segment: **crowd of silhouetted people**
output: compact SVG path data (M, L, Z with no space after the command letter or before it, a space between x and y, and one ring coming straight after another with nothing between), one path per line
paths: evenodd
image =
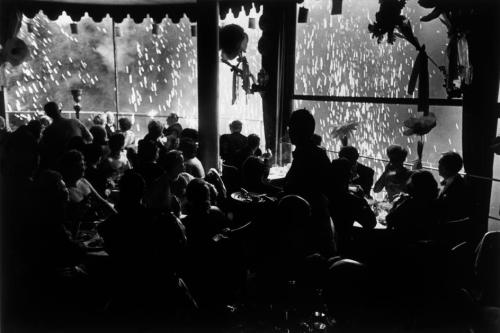
M387 147L387 165L376 181L374 170L359 162L360 154L354 146L343 146L332 161L315 133L315 119L305 108L292 113L288 123L289 139L295 147L292 163L284 179L275 182L268 179L273 157L269 150L262 151L259 135L242 135L243 124L237 120L230 123L230 133L220 136L221 170L206 169L198 157L199 135L195 129L181 127L177 114L170 114L165 125L157 120L150 120L145 138L136 138L130 118L115 119L112 112L96 116L90 129L76 119L64 118L57 103L49 101L44 108L46 115L8 133L3 119L0 128L1 166L5 222L3 226L7 305L12 313L40 312L44 313L91 312L137 318L155 314L177 325L208 325L238 319L256 331L269 331L273 326L300 331L318 324L310 315L320 313L329 319L322 322L341 331L366 331L370 327L391 327L397 331L443 325L443 331L466 332L469 325L487 325L491 322L482 318L484 307L498 307L498 233L488 233L477 247L466 180L460 173L464 161L456 152L445 152L439 161L440 184L430 171L407 168L407 149L397 145ZM378 220L377 201L371 197L382 190L390 207L384 221Z

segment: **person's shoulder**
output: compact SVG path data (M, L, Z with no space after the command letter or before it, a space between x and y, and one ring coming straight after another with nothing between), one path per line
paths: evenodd
M358 163L357 166L358 173L370 174L374 174L374 169L363 164Z

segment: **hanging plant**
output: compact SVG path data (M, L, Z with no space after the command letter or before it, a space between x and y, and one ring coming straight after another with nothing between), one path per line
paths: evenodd
M396 38L395 37L394 31L401 23L405 17L400 13L406 4L406 0L379 0L380 6L379 10L375 16L376 20L368 25L368 31L372 34L372 38L376 38L378 43L381 43L385 35L387 34L387 41L389 44L393 44Z
M436 125L436 118L435 114L431 112L426 112L423 116L419 117L411 117L403 123L406 128L403 134L407 136L416 135L420 136L419 140L417 143L417 154L418 158L414 163L413 169L422 169L422 157L424 144L424 140L423 136L429 133Z
M352 121L354 122L349 122L339 125L334 126L334 127L331 133L332 137L340 139L342 146L347 146L348 144L349 139L353 136L353 132L358 128L356 127L360 124L358 122Z
M441 67L445 74L445 86L449 98L461 97L463 92L464 87L471 84L473 75L473 70L469 56L469 50L467 36L470 30L469 26L470 18L473 12L468 3L462 0L419 0L418 2L422 7L434 9L428 14L421 18L421 22L428 22L438 18L447 27L448 33L448 43L446 52L448 59L448 67Z
M29 50L25 42L17 37L13 37L6 42L4 47L0 53L0 64L7 62L11 63L12 66L17 66L26 60L29 55Z

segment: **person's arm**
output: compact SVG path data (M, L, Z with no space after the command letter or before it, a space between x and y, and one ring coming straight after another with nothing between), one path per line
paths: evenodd
M93 139L93 137L92 135L85 125L79 120L76 121L78 121L78 125L80 129L82 136L82 137L86 144L87 143L92 143Z
M384 187L385 187L387 174L389 170L389 166L390 164L391 163L387 164L383 173L379 178L375 184L373 188L374 193L378 193L382 191Z
M359 197L355 197L356 202L355 216L355 220L363 226L363 228L369 229L373 229L377 224L376 217L373 211L364 198Z
M117 214L117 212L114 207L97 192L92 185L92 184L85 179L86 184L88 185L91 192L100 207L104 210L104 214L108 217L113 214Z

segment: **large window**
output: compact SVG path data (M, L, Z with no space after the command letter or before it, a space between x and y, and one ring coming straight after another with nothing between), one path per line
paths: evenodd
M243 122L243 126L242 133L246 135L251 134L257 134L261 139L261 147L265 147L265 141L262 108L262 98L258 93L246 95L241 86L241 79L238 89L238 98L234 104L232 104L232 96L233 74L229 66L220 62L219 69L219 108L220 112L219 121L219 130L221 134L225 133L229 133L229 125L232 121L237 119ZM261 67L261 57L257 46L262 33L257 23L262 13L262 9L258 14L253 7L247 17L242 10L236 19L231 11L220 23L221 26L229 24L237 24L244 28L249 37L247 51L245 55L248 61L251 73L257 78L257 74ZM255 28L249 28L249 22L252 18Z
M109 16L96 23L87 15L77 23L64 13L54 22L41 13L31 19L24 17L19 37L27 43L30 50L30 59L17 67L6 66L5 71L7 82L7 115L9 126L13 130L33 118L43 114L42 107L49 100L60 102L67 117L74 117L71 89L83 89L80 119L89 126L94 116L98 113L107 111L118 112L118 117L129 117L134 123L133 129L140 139L147 131L147 124L152 118L164 122L170 112L178 113L182 126L198 129L197 39L194 24L185 17L175 24L168 18L157 24L147 17L139 24L128 18L115 24ZM264 145L262 102L260 95L246 95L240 85L238 90L239 96L235 104L231 104L232 92L232 73L229 67L221 63L219 73L220 90L219 103L219 126L221 134L229 131L229 122L238 119L242 121L244 134L256 133L260 136ZM260 68L261 59L256 47L262 33L256 23L254 29L249 29L249 18L257 23L262 13L252 9L248 17L242 11L236 19L230 12L220 25L235 23L241 25L250 37L246 55L252 73L256 75ZM118 92L118 107L116 103L115 88ZM115 81L115 67L117 74Z

